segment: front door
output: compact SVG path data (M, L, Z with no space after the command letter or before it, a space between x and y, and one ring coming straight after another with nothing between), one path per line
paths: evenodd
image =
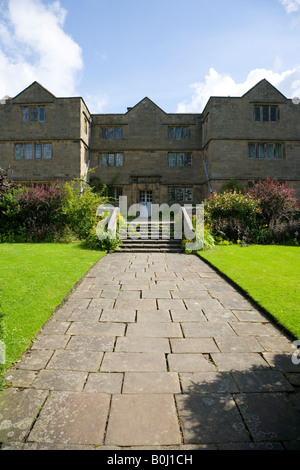
M151 217L152 213L152 191L140 191L140 217Z

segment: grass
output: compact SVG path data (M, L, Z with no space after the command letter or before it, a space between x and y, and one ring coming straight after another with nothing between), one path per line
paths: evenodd
M2 320L2 334L1 339L5 344L6 368L20 359L23 353L30 345L41 328L73 287L93 264L97 262L105 253L83 249L79 245L71 244L0 244L0 310L4 316Z
M276 321L298 339L300 339L300 294L299 285L300 263L300 247L290 246L279 246L269 245L265 246L257 245L250 245L246 247L242 247L238 245L232 245L228 246L217 246L212 250L199 252L199 255L208 261L237 284L253 298L258 304L272 315Z

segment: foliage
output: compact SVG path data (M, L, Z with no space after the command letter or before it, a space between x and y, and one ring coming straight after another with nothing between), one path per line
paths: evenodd
M99 193L94 193L92 189L88 184L81 180L77 180L65 183L64 189L65 193L65 198L62 212L66 217L66 221L70 226L71 230L74 232L75 236L82 240L86 239L97 224L98 223L97 208L104 202L104 198Z
M204 234L203 245L202 250L207 250L212 249L215 245L215 240L213 236L211 231L211 227L207 225L204 225ZM193 241L188 239L184 239L182 242L182 249L186 252L184 253L189 254L193 253L193 251L189 250L186 249L186 245L189 243L193 243ZM195 230L195 219L193 216L193 224Z
M223 184L223 185L220 192L223 193L229 191L234 191L243 193L245 192L245 188L244 185L237 180L236 179L232 179L228 182Z
M249 194L243 194L240 192L232 191L234 192L227 191L219 194L215 193L205 202L205 217L206 221L212 228L212 232L214 236L220 236L225 239L237 241L239 239L249 237L251 227L255 226L257 216L260 212L259 200L257 200Z
M268 177L266 181L253 182L252 188L249 191L252 197L260 200L261 213L258 219L261 227L264 227L264 232L268 228L269 239L276 243L281 243L299 239L299 234L300 228L299 223L300 213L297 199L294 195L294 190L288 187L286 183L281 183L276 180L272 180Z
M9 174L10 170L5 170L1 168L0 169L0 199L2 198L3 194L4 194L13 189L15 189L17 188L17 184L9 178Z

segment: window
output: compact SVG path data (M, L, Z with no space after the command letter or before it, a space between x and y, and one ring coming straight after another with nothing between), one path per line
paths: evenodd
M23 122L27 123L30 122L45 122L45 108L43 107L26 107L22 109Z
M114 166L119 167L123 167L124 159L123 154L121 153L116 153L118 154L112 153L108 153L110 154L105 153L101 155L100 156L100 160L99 162L100 166L105 167L105 166L114 167Z
M190 131L189 127L169 127L168 129L169 139L173 140L174 139L180 140L181 139L188 139L190 136Z
M275 122L279 120L279 110L278 106L262 105L255 105L254 108L254 120L257 122Z
M187 166L191 166L192 164L192 154L190 153L169 153L168 155L168 159L169 167L173 167L177 166L180 167Z
M115 139L120 140L122 137L122 133L121 128L117 127L118 128L111 127L107 127L109 128L102 128L101 131L101 136L102 140L111 140Z
M284 153L284 151L283 144L279 143L249 143L248 148L248 157L252 159L283 159Z
M123 194L123 188L121 187L117 187L109 186L108 189L108 197L111 198L118 200Z
M52 159L52 144L32 143L25 144L16 144L15 149L16 156L16 160L23 160L25 157L25 160L32 160L34 159L39 160L43 159L48 160Z
M192 202L193 198L192 192L192 188L184 187L169 187L169 201L172 202Z

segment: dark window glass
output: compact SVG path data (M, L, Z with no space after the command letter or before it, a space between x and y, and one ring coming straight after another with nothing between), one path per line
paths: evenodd
M261 120L261 112L260 107L256 107L254 108L255 120L256 122L260 122Z
M267 106L263 106L263 121L265 122L269 121L269 107Z
M276 122L277 118L277 108L275 107L271 107L271 122Z

